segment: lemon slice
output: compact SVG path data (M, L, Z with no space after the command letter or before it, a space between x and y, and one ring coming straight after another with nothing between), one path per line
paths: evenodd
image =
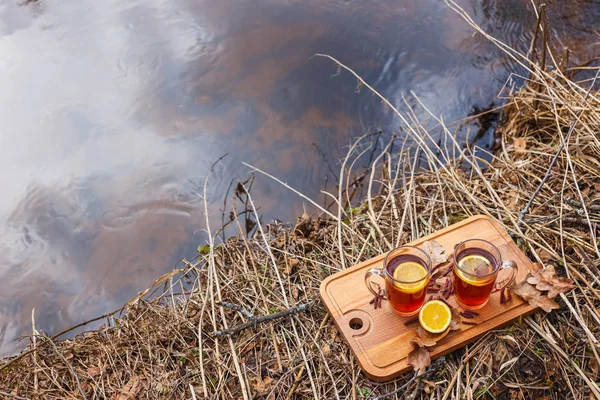
M431 333L441 333L446 331L450 325L452 318L451 310L447 304L439 300L431 300L424 304L419 313L419 321L422 327L427 331Z
M484 286L490 283L489 275L493 272L493 267L489 260L483 256L475 254L476 255L468 255L459 261L459 267L456 271L462 281L471 285L478 286ZM477 277L481 275L481 278Z
M413 293L423 289L423 287L427 285L428 281L427 279L422 279L427 276L427 271L425 267L416 262L409 261L401 264L395 269L393 275L394 279L403 282L394 282L394 286L396 287L405 293ZM403 283L405 282L415 282L413 283Z

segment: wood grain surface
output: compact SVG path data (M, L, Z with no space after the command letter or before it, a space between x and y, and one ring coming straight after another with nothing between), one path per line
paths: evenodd
M417 323L410 324L407 328L404 323L408 318L394 314L390 309L387 301L383 301L383 306L375 310L369 302L373 297L365 285L364 280L365 272L371 267L382 267L385 253L376 257L337 273L325 279L320 286L320 292L323 302L333 318L345 341L353 352L365 374L370 378L377 381L384 381L392 379L410 370L411 366L407 365L407 357L413 346L410 341L415 335ZM478 238L490 241L500 250L503 260L514 260L518 266L517 281L522 279L533 266L531 262L516 245L498 222L486 216L478 215L467 219L408 244L418 246L427 240L435 240L444 246L451 259L452 251L455 245L464 240ZM474 326L462 324L460 330L452 332L431 349L432 360L468 344L491 330L502 326L523 315L530 314L536 310L514 295L509 303L501 305L499 299L500 295L498 291L491 296L487 305L480 310L479 324ZM456 307L454 296L450 296L448 301Z

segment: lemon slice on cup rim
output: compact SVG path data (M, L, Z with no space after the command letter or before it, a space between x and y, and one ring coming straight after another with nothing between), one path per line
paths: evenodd
M423 289L428 283L428 279L425 279L428 273L426 268L417 262L409 261L401 264L394 270L393 277L396 280L393 285L405 293L414 293Z
M484 286L490 284L490 280L495 280L495 276L493 275L494 269L488 259L480 255L469 255L460 260L458 266L455 270L456 273L462 281L474 286ZM479 271L483 267L484 271Z
M430 300L423 305L419 313L419 323L425 330L431 333L441 333L446 331L450 326L452 318L452 313L450 307L444 302L440 300Z

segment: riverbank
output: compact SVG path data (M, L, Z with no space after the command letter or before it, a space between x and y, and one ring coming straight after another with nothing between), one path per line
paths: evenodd
M186 267L159 278L153 286L106 319L107 327L66 340L34 331L30 346L20 355L0 361L0 393L10 398L86 398L90 399L177 398L371 398L391 393L410 380L411 374L381 385L366 379L319 301L318 286L326 276L475 214L486 214L500 221L531 260L552 266L576 282L577 288L559 301L561 309L549 314L538 313L502 330L489 332L485 337L433 364L427 378L414 381L406 389L406 395L440 398L543 398L600 398L597 384L600 362L597 343L600 336L599 250L596 237L600 220L600 103L598 91L588 92L591 70L558 68L547 69L527 63L527 58L505 50L528 70L527 83L509 98L498 132L499 147L490 163L478 157L474 149L458 147L448 129L439 145L419 123L408 115L403 130L412 141L394 140L394 144L375 151L369 169L354 168L371 149L368 136L355 142L342 164L340 189L327 198L333 206L317 215L299 217L297 224L261 224L250 238L245 235L247 227L258 219L257 206L242 182L237 186L236 196L245 209L233 209L231 223L240 233L222 244L199 247L199 258L185 263ZM271 320L229 336L214 336L213 332L239 326L255 319L302 307L294 316ZM365 192L364 202L351 201L359 185ZM416 153L423 162L414 163Z

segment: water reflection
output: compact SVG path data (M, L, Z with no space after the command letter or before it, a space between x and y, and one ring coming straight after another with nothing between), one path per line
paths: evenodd
M465 117L474 108L490 105L513 67L491 44L473 31L440 1L407 0L372 3L361 1L247 1L133 0L39 2L21 6L13 0L3 0L0 4L0 117L4 124L0 137L0 220L0 338L0 355L18 350L14 338L29 331L31 309L36 308L37 327L52 333L119 306L182 258L194 254L197 244L204 241L201 189L207 169L222 153L231 153L215 170L208 197L213 229L219 224L222 199L231 181L248 177L241 160L272 172L308 195L317 197L326 175L333 179L329 166L335 166L350 140L368 130L396 131L398 123L369 92L354 93L356 81L346 74L334 77L336 70L328 60L308 58L316 52L331 54L351 66L399 107L411 90L447 121ZM530 1L473 1L460 2L488 30L522 50L527 50L534 18ZM598 19L598 2L581 2L580 7L549 4L561 16L550 21L567 45L584 53ZM253 189L265 219L293 220L304 208L299 199L273 183L258 178Z

